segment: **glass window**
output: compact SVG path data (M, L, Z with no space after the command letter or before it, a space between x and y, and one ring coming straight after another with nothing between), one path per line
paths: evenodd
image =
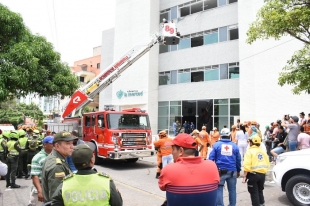
M105 127L104 116L105 115L98 115L97 119L98 117L98 127Z
M204 10L212 9L213 8L217 7L217 0L207 0L202 2L204 3L203 7L204 5Z
M168 22L169 18L169 12L165 12L165 13L160 14L160 21L158 22L163 23L163 19L165 18Z
M235 99L230 99L230 102L231 104L236 103L240 103L240 99L238 98L233 98Z
M168 128L168 120L169 122L168 117L158 117L158 129L160 130L164 130Z
M170 105L181 105L181 101L172 101L171 100Z
M222 27L220 28L219 29L219 42L227 41L227 27Z
M231 104L230 107L230 115L234 115L238 116L240 113L240 105L238 104Z
M150 128L149 120L147 115L129 114L111 114L111 113L107 115L107 119L108 127L111 129L136 129L145 130L146 128Z
M168 45L164 45L163 44L159 45L159 53L164 53L169 51L169 49Z
M218 32L212 32L214 33L205 34L204 37L204 43L205 45L209 44L218 43Z
M207 131L210 132L210 131L213 127L213 116L212 118L213 112L213 100L211 99L209 100L198 100L197 103L197 116L198 114L197 123L197 128L200 129L201 129L202 126L207 126Z
M218 0L219 7L220 6L226 5L226 0Z
M180 73L179 71L178 76L178 83L186 83L191 81L191 73L190 72Z
M175 71L171 71L171 77L170 84L176 84L177 82L177 70L173 70Z
M163 72L159 73L159 85L169 85L170 83L170 72Z
M191 38L191 47L194 48L192 47L202 46L203 44L203 36L197 36L199 37L195 37Z
M191 7L191 14L193 14L199 12L203 10L203 2L198 2L200 3L192 4Z
M214 105L214 115L228 115L228 105Z
M214 102L214 104L228 104L228 99L215 99Z
M169 106L169 102L168 101L164 101L162 102L158 102L158 106Z
M189 48L191 47L191 39L189 38L184 38L186 39L181 39L179 43L179 47L178 48L179 50Z
M204 72L202 71L200 72L191 72L191 82L199 82L204 81Z
M178 15L178 10L177 6L173 7L172 7L170 11L171 13L170 12L171 16L171 20L176 19L177 19Z
M228 117L214 117L214 127L217 127L220 132L224 125L226 125L229 129L228 121Z
M230 67L229 70L229 79L232 79L239 78L239 67Z
M167 106L163 107L159 107L158 110L158 116L168 116L169 112L169 107Z
M228 77L228 64L221 64L220 67L220 79L227 79Z
M170 45L170 51L176 51L178 47L176 46L178 45Z
M181 106L170 106L170 115L173 116L181 115Z
M206 70L204 73L204 80L207 81L215 80L219 80L219 69L214 69L210 70Z
M182 17L186 16L190 14L190 7L188 6L186 7L184 7L180 9L180 16Z
M90 116L85 116L85 125L86 127L90 127L90 123L91 119Z
M229 4L233 3L238 2L238 0L229 0Z
M96 116L94 114L92 117L92 126L95 126L96 120Z
M229 40L232 40L239 39L238 30L238 28L234 28L236 29L230 29L229 32Z

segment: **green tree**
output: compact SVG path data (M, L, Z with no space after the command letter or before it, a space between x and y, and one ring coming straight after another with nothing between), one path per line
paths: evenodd
M45 38L39 35L35 35L31 33L24 23L22 17L18 14L11 11L6 7L0 3L0 88L0 102L5 101L9 96L10 98L25 96L31 93L36 93L41 96L51 96L55 95L70 96L78 87L78 82L75 77L71 74L69 66L65 63L61 62L59 53L55 52L52 44L48 42Z
M44 117L43 113L40 109L36 104L32 103L28 105L23 103L18 104L17 105L15 100L8 100L8 101L0 103L0 123L8 123L13 124L16 128L18 124L22 124L24 121L24 117L29 117L33 119L37 122L38 122L42 121Z
M273 38L277 40L284 36L290 36L295 38L304 43L304 47L300 50L295 52L291 59L287 61L287 65L283 68L283 72L281 72L278 81L279 85L284 86L282 85L288 84L293 86L293 94L299 94L303 91L310 94L310 55L309 57L310 49L310 1L306 0L266 0L264 5L258 12L256 21L252 23L247 33L248 37L247 42L250 44L259 39L266 39Z

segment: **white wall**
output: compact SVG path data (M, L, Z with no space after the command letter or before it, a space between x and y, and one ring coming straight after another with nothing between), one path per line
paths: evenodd
M310 95L293 95L290 86L279 87L278 83L279 73L295 51L301 48L301 44L298 40L287 41L293 38L287 37L283 38L279 41L272 40L259 40L251 45L246 43L246 33L249 27L249 24L255 20L258 9L263 5L263 1L255 0L241 0L238 2L239 6L239 40L240 76L240 81L241 121L248 120L256 120L263 126L268 125L272 122L282 118L284 114L294 115L299 116L300 111L309 112L309 105Z

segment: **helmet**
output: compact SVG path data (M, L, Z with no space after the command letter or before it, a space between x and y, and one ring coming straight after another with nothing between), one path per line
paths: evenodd
M229 137L230 135L230 130L227 128L223 128L225 129L222 129L221 133L221 137Z
M21 137L26 136L26 132L23 130L18 130L19 137Z
M33 130L34 135L35 134L39 134L40 133L39 130L35 129L36 130Z
M18 139L19 138L19 134L18 131L12 131L10 135L11 140L13 138Z
M257 135L253 135L255 136L250 137L250 139L255 145L255 143L259 143L260 145L261 141L261 138Z

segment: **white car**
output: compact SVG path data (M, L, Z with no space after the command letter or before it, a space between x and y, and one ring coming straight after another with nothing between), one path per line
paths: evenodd
M310 205L310 149L304 149L297 151L291 152L287 152L282 154L277 157L277 162L273 169L273 178L277 185L283 189L281 190L286 192L287 197L294 206L301 206Z

